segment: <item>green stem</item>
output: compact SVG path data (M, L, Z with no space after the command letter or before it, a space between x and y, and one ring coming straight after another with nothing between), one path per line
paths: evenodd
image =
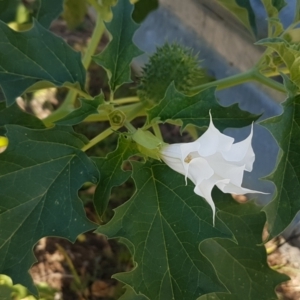
M238 74L222 79L211 82L194 87L190 90L197 92L211 87L216 87L218 91L219 90L225 89L231 87L253 80L253 76L254 70L252 69L249 70L243 73Z
M113 100L110 102L117 105L121 105L131 103L138 102L140 101L138 97L125 97L127 98L122 98L114 100Z
M152 126L154 133L156 137L163 141L163 137L162 136L161 131L158 124L153 124Z
M284 67L282 68L281 68L275 71L261 71L261 74L266 77L273 77L278 76L281 74L279 73L288 74L291 72L285 67Z
M96 22L96 25L91 38L90 43L89 43L86 51L83 57L82 62L86 70L89 66L92 60L92 57L96 51L99 43L102 37L105 30L105 26L103 21L99 13L98 14Z
M90 140L88 144L84 146L81 150L85 152L86 151L109 136L110 135L117 130L123 126L119 126L117 127L111 127L107 129L94 138L95 139ZM136 117L139 113L139 112L144 110L145 106L145 104L143 103L137 103L139 104L135 106L135 108L130 111L127 115L127 121L129 122ZM133 126L132 127L135 129Z
M222 79L211 82L192 88L191 90L196 92L212 87L216 87L217 90L220 90L235 86L251 81L256 81L272 88L281 92L286 93L286 90L283 85L267 77L260 73L258 69L254 68L242 73L238 74Z
M79 276L77 272L71 259L66 251L63 247L58 244L56 244L56 246L59 251L64 257L65 258L69 268L73 276L75 283L78 288L82 287L82 284Z
M257 81L259 83L261 83L267 86L283 93L285 93L287 92L283 84L279 83L274 80L267 77L258 72L256 72L253 79Z
M98 0L87 0L87 1L90 5L94 7L95 11L96 10L99 15L101 15L102 12L97 1Z
M124 125L128 130L130 133L135 133L136 131L136 129L127 119L124 123Z
M92 97L87 93L79 89L72 85L66 85L66 87L70 90L67 96L68 98L69 94L75 94L76 97L78 94L84 98L87 99L92 99ZM73 107L74 102L72 105L72 109ZM75 100L76 98L75 96Z
M91 140L90 139L89 143L84 146L81 150L84 152L91 148L92 147L106 138L114 132L118 130L118 129L122 127L123 126L120 126L116 127L111 127L105 130L101 133Z
M58 120L62 118L68 114L74 109L74 104L78 93L85 98L89 99L92 97L83 91L77 89L73 86L67 86L70 90L66 98L60 107L55 111L48 117L43 120L45 125L49 126ZM87 69L91 62L92 56L95 52L99 43L104 32L105 28L103 21L99 13L98 15L95 28L92 35L91 40L83 57L82 62L85 69Z

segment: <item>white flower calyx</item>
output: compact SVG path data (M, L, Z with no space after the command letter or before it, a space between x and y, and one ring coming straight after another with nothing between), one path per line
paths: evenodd
M244 171L251 172L255 156L251 143L253 134L253 126L252 124L250 135L244 140L234 144L234 139L221 133L214 125L210 113L210 123L206 132L199 138L195 141L190 143L180 143L168 145L161 148L160 153L161 159L172 169L190 179L195 185L194 192L205 199L211 207L213 212L213 223L215 219L215 206L211 194L212 190L215 185L224 193L238 194L255 193L262 193L257 191L248 189L241 187Z

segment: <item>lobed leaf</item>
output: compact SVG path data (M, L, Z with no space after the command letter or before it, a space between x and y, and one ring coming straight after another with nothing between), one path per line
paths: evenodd
M34 20L34 27L28 31L22 32L16 32L11 29L4 23L0 21L0 85L5 95L7 104L11 105L15 102L15 98L19 96L31 86L46 81L49 86L54 86L73 85L80 89L84 89L85 79L85 71L81 61L81 55L66 44L63 40L47 30Z
M215 228L212 224L212 211L206 201L194 193L194 187L189 183L186 187L184 176L175 172L160 162L144 163L132 162L133 172L132 176L136 184L137 191L131 199L116 209L113 219L107 224L98 228L96 232L106 234L109 238L120 237L124 240L126 239L128 244L132 244L131 249L134 253L135 268L130 272L114 275L115 278L132 287L137 295L141 294L152 300L161 299L193 299L205 293L226 291L215 275L214 269L200 253L198 248L201 241L211 237L231 237L231 233L224 224L217 217Z
M45 27L45 28L49 28L53 20L54 20L60 15L63 10L63 0L38 0L39 4L39 7L35 17L41 25Z
M7 8L9 4L9 0L2 0L0 3L0 11L1 13L5 11Z
M267 216L268 224L268 229L270 234L270 238L274 237L281 233L291 222L300 209L300 124L300 95L295 96L291 96L282 104L284 112L279 116L273 117L259 123L268 129L276 140L280 148L278 158L277 166L274 172L266 178L273 181L276 186L276 192L272 201L267 205L263 209Z
M41 120L36 117L25 112L15 103L9 107L6 107L5 102L0 102L0 135L4 134L5 131L4 126L9 124L20 125L28 128L37 129L41 129L46 128L44 124Z
M253 10L251 5L250 0L217 0L217 2L223 6L231 12L248 30L249 32L255 36L257 33L257 28L255 18L255 14Z
M92 114L98 114L98 106L104 103L104 96L105 95L101 94L97 96L92 100L88 99L82 99L84 98L79 99L81 106L72 112L61 119L55 122L56 124L61 125L73 125L77 124L81 122L87 117Z
M0 20L1 20L7 23L10 22L14 21L16 17L16 9L20 1L21 0L3 0L1 1L0 2Z
M258 115L254 115L248 112L239 109L238 104L234 104L228 107L223 107L218 103L214 93L215 92L215 88L206 89L193 96L188 96L179 92L173 82L167 90L164 98L154 107L147 111L148 117L148 122L152 123L157 121L166 122L169 120L177 121L178 119L182 125L182 130L189 124L191 124L199 127L208 126L210 120L209 111L211 110L215 126L221 130L230 127L243 127L249 125L260 117Z
M139 0L139 1L135 3L134 11L133 12L132 16L133 20L137 23L141 23L147 16L150 12L155 10L159 7L159 3L158 0Z
M278 273L270 268L267 263L267 257L265 248L262 242L262 233L265 223L265 215L261 212L261 208L255 205L252 201L247 203L241 204L234 201L230 195L224 194L215 189L213 197L219 210L218 215L234 234L236 242L218 238L207 239L200 244L200 251L213 265L219 279L224 285L233 297L220 297L220 299L254 300L261 299L277 299L275 288L278 284L290 279L285 275ZM199 300L209 299L202 296Z
M58 236L66 238L74 242L78 235L96 227L93 223L87 219L82 204L77 194L79 188L87 181L96 183L99 176L98 171L92 161L80 150L85 144L86 140L69 128L63 127L41 130L34 130L15 125L7 125L6 127L9 144L4 153L0 154L0 272L11 277L15 283L19 283L25 286L32 292L37 292L27 271L35 261L32 249L39 239L46 236Z
M208 294L200 297L196 300L238 300L238 297L234 296L236 295L225 293L210 293L212 294Z
M92 158L101 173L101 177L97 187L95 191L94 198L94 205L100 218L106 210L108 204L112 188L120 185L127 181L131 175L131 171L126 171L122 170L123 162L131 156L135 155L138 151L135 143L128 141L124 136L120 136L117 149L113 152L108 154L106 158Z
M132 41L133 36L138 27L138 25L133 22L131 15L132 15L133 7L128 0L120 0L112 10L113 12L113 19L110 23L106 23L106 27L112 36L112 39L108 46L99 54L93 57L94 61L106 70L109 78L109 83L110 87L113 92L120 86L123 84L132 82L130 76L130 64L133 58L142 54L143 52L136 47Z
M119 298L117 299L120 300L145 300L150 299L142 295L137 295L131 287L127 286L125 286L126 290L124 294Z

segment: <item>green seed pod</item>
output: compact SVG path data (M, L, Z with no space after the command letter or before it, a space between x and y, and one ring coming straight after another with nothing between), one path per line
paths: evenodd
M143 69L143 74L141 78L137 93L141 100L147 102L149 107L158 103L164 96L169 85L174 81L177 89L181 92L188 95L191 94L190 88L201 84L210 81L210 80L203 69L199 67L199 62L196 56L192 54L192 49L187 48L177 44L169 44L167 43L158 49L149 59L149 63L147 63Z
M108 115L111 126L123 126L126 119L126 115L120 110L114 110Z

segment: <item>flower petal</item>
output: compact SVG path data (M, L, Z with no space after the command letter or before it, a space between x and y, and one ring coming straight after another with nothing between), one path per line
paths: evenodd
M205 180L200 184L197 184L194 189L194 192L205 199L210 206L212 210L213 216L213 227L215 224L215 216L216 210L215 205L212 198L211 193L214 186L220 182L224 182L222 183L226 184L227 180L223 180L217 181L212 178Z
M206 159L208 163L214 171L215 175L222 179L227 179L232 183L238 186L241 186L243 179L244 172L245 168L245 166L239 166L235 165L230 162L226 161L222 155L219 153L215 153L217 154L207 157Z
M237 186L232 183L225 184L225 185L221 183L216 183L217 186L222 192L227 193L239 195L241 195L249 193L254 193L267 194L269 193L266 193L258 191L245 188L241 187L242 186Z
M180 148L181 144L171 144L173 145L168 145L163 147L160 151L160 156L163 161L171 168L177 172L185 176L186 174L186 169L181 158L182 154L181 155L181 150Z
M198 139L195 141L200 144L198 150L199 155L205 157L215 154L217 152L226 151L230 150L231 147L234 141L234 139L221 133L214 125L212 119L211 113L209 113L210 115L210 123L208 128L206 132Z
M245 170L251 172L255 158L255 155L251 144L253 135L253 125L252 123L251 130L251 131L248 137L244 140L240 142L233 144L230 150L228 151L223 151L225 150L219 151L223 154L222 155L227 161L234 162L238 163L239 166L245 165Z
M188 165L188 178L196 185L200 184L202 181L210 178L214 175L214 171L210 166L206 160L203 158L199 157L191 160L191 161Z

